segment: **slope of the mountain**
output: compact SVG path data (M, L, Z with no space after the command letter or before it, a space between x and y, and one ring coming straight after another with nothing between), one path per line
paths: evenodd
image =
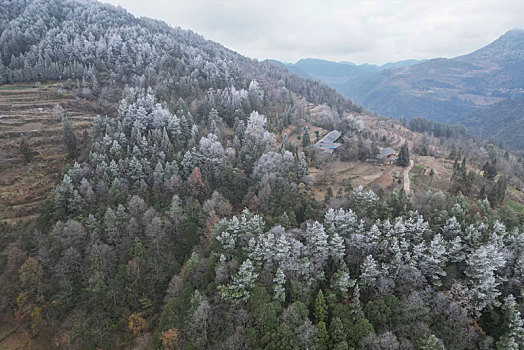
M406 67L382 71L352 79L338 90L370 109L389 116L410 118L423 117L442 122L457 122L462 115L501 101L506 98L522 95L524 91L524 30L516 29L508 32L487 46L469 54L450 59L437 58ZM490 136L504 133L493 132Z
M0 173L2 187L34 201L42 214L15 231L0 223L0 349L332 349L429 348L468 349L508 348L518 340L519 313L515 298L523 281L520 257L522 250L522 218L511 213L521 209L519 193L512 197L512 211L499 214L495 209L503 203L507 178L493 182L478 175L487 157L466 138L459 149L468 148L473 156L462 162L412 154L410 167L369 162L382 146L398 148L403 161L410 157L408 147L443 157L451 153L445 141L419 135L386 118L354 114L355 106L324 84L300 78L271 63L253 61L197 35L148 19L137 19L124 10L89 0L14 0L22 7L7 11L9 22L0 36L0 80L41 83L0 85L0 145L0 169L4 153L12 167ZM46 186L41 175L57 167L33 167L45 153L49 142L63 143L71 163L48 198L39 202ZM338 129L343 135L337 154L318 154L312 142L328 129ZM80 148L71 124L86 125L92 112L110 115L94 118L92 131L84 134ZM471 195L486 194L490 202L469 202L465 196L452 197L429 189L450 189ZM28 174L19 182L11 169L19 167L23 157ZM13 193L2 191L9 202L13 204ZM495 163L485 167L494 178ZM523 172L514 161L517 177Z
M288 63L284 63L277 60L268 59L267 62L281 66L285 68L290 72L297 75L298 76L307 79L316 80L296 65Z
M387 63L381 66L380 65L381 70L388 69L398 68L411 66L412 65L425 61L426 60L422 60L408 59L409 60L404 60L400 61Z
M191 32L150 19L134 17L123 9L93 1L51 0L0 2L0 83L4 98L0 111L0 188L0 285L10 288L0 288L0 348L4 348L4 315L14 315L37 333L48 325L60 323L71 314L76 330L72 332L71 343L91 344L80 348L113 348L117 327L122 331L146 318L157 321L170 279L190 255L192 247L205 235L204 201L218 189L235 207L240 207L250 184L259 187L249 175L261 155L273 149L274 137L266 128L282 129L304 113L308 102L322 105L335 122L340 119L339 111L351 111L355 105L325 84L301 78L274 64L252 60ZM81 140L92 140L85 154L78 155L77 162L54 192L49 191L55 179L45 175L57 173L65 162L62 144L76 150L74 132L61 125L53 113L55 104L63 104L66 116L74 126L95 119L93 131ZM27 256L16 246L21 235L2 220L34 215L33 207L45 213L27 230L26 250L33 252L27 264L36 268L36 280L18 285L18 271ZM309 201L294 196L307 169L304 156L289 153L285 155L295 170L302 158L301 172L285 195L275 189L288 211L292 202L302 208L296 214L300 221ZM89 102L100 107L100 113L110 118L95 118L89 111L66 107L64 94L71 94L76 103ZM133 197L142 216L146 210L151 216L140 220L135 228L114 218L113 213L127 219ZM53 81L53 91L41 94L23 90L20 82L43 82L24 85L47 86ZM140 285L131 285L126 266L134 257L138 274ZM170 226L164 213L173 202L178 207L176 223ZM179 186L194 179L197 183L196 191L179 192ZM201 155L213 153L217 163L203 164ZM271 201L270 208L280 215L283 211ZM47 250L50 237L59 237L57 241ZM183 214L190 202L195 212ZM40 344L50 344L46 339L39 339ZM95 305L107 305L95 312Z
M468 134L481 138L493 138L501 141L508 147L518 150L524 150L524 96L506 99L487 107L472 112L462 117L459 122L465 126Z
M175 93L181 97L186 98L211 88L215 89L229 87L233 84L237 89L245 87L254 79L269 87L283 83L288 90L304 97L314 103L326 103L340 110L353 107L352 103L345 99L333 89L319 82L305 81L281 67L269 63L252 60L188 30L169 27L166 23L146 18L136 18L123 9L97 3L95 12L92 3L68 0L30 1L13 1L2 3L0 46L0 84L18 82L56 80L72 78L90 82L92 93L111 94L114 89L99 90L102 85L99 80L110 81L114 83L153 87L166 95Z
M349 79L368 73L374 72L379 70L378 66L372 65L355 65L349 62L335 62L324 60L308 58L299 60L294 66L299 68L315 79L322 81L331 86L334 86L345 82Z

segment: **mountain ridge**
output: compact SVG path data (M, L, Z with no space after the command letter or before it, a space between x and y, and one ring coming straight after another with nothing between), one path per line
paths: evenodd
M358 65L349 61L332 61L314 58L303 58L294 63L286 63L275 60L268 60L274 63L285 67L290 71L302 77L315 80L321 81L334 88L339 89L347 80L388 69L408 66L425 61L423 60L404 60L395 62L391 62L381 65L370 64L366 63Z

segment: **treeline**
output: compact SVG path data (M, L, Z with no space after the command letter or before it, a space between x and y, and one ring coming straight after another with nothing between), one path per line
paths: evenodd
M414 118L409 121L408 127L413 131L418 132L431 132L436 137L453 137L457 135L465 135L465 130L464 126L460 125L450 125L438 122L423 118Z

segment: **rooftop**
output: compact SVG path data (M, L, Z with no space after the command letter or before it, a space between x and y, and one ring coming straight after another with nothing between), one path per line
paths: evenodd
M341 145L334 142L339 138L340 138L341 134L338 130L333 130L327 134L320 140L314 145L317 147L327 147L331 146L336 145L335 148Z
M395 155L397 152L391 148L390 147L386 147L379 151L377 158L385 158L390 156L391 155Z

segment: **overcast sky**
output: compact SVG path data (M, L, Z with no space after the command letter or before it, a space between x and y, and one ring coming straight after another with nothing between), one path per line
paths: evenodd
M452 57L473 51L489 43L511 28L524 28L524 0L472 1L328 1L270 1L230 0L226 1L172 0L102 0L109 3L122 6L135 15L164 20L170 25L192 30L246 56L261 59L272 58L287 62L293 62L306 57L358 63L382 64L388 62L413 58L418 59L440 57Z

